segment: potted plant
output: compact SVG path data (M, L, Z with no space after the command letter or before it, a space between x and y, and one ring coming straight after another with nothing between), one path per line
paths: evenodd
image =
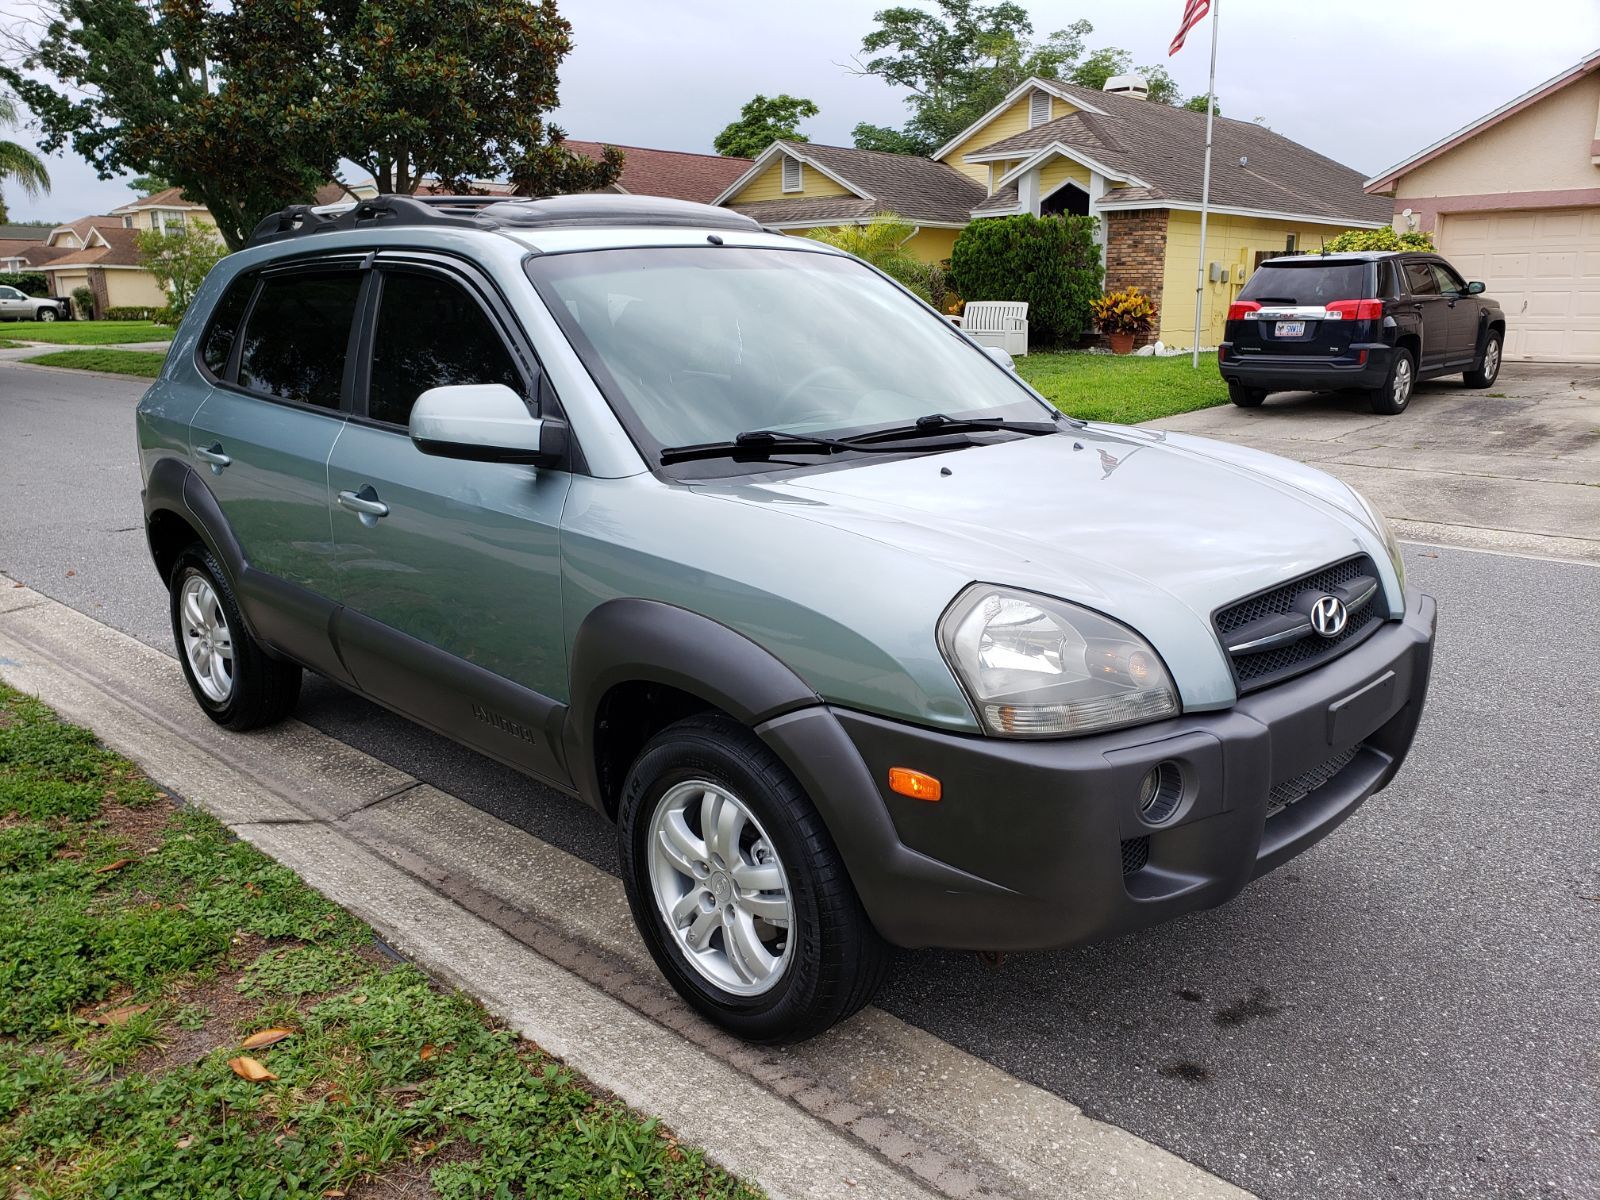
M1131 353L1136 336L1149 332L1153 326L1157 311L1153 302L1137 286L1105 294L1091 303L1091 310L1096 326L1107 338L1113 352L1117 354Z

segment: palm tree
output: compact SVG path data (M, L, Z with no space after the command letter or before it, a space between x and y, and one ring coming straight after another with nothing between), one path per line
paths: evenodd
M50 181L45 165L37 155L20 144L0 139L0 183L14 180L28 197L36 197L50 189ZM0 93L0 126L15 126L19 119L15 100ZM0 195L0 223L7 219L7 212L3 197Z

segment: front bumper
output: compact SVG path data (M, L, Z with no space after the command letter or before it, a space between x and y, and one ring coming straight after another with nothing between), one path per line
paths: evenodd
M1409 749L1423 708L1431 666L1436 608L1431 598L1412 591L1404 620L1391 622L1342 657L1297 678L1243 697L1232 708L1079 739L1029 742L947 734L848 710L811 707L776 718L757 730L788 762L823 812L869 914L882 935L897 945L993 950L1045 949L1105 938L1219 904L1322 838L1392 779ZM1168 760L1179 764L1185 796L1173 820L1157 828L1144 824L1137 805L1139 783L1151 767ZM923 770L943 782L943 798L934 804L889 793L885 780L892 765ZM1310 775L1311 790L1269 817L1273 790L1293 792Z
M1386 382L1391 363L1393 347L1381 342L1354 344L1350 350L1350 358L1320 359L1307 355L1240 354L1226 341L1220 348L1219 370L1225 381L1267 391L1369 389L1380 387ZM1353 357L1363 351L1367 354L1364 362L1356 362Z

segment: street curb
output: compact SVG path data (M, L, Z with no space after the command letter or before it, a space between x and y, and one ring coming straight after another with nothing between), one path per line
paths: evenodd
M611 876L296 721L252 735L230 735L214 727L191 701L175 660L52 600L0 577L0 679L34 694L140 764L165 787L209 812L363 920L429 972L474 996L526 1036L641 1111L653 1113L720 1164L780 1197L1097 1197L1238 1198L1248 1194L1171 1154L873 1008L811 1043L779 1049L747 1046L701 1020L660 979L632 928L620 884Z

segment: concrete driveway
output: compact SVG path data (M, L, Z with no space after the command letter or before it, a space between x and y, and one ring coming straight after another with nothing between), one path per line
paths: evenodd
M1157 426L1235 442L1303 461L1335 474L1367 495L1395 522L1400 536L1415 540L1600 562L1600 366L1507 363L1494 387L1482 391L1464 388L1458 377L1420 384L1406 413L1392 417L1374 416L1363 397L1323 393L1278 393L1254 411L1225 405L1151 423Z

